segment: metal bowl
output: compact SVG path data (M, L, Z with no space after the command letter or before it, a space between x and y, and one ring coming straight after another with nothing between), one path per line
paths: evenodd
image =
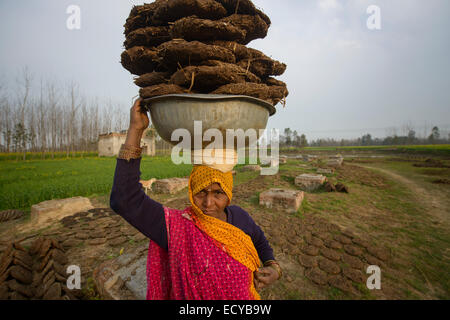
M162 139L176 146L180 141L171 141L172 133L177 129L185 129L190 133L191 139L191 149L194 149L194 144L195 134L200 132L194 132L194 121L202 121L201 139L203 148L211 144L211 141L203 142L203 137L206 130L211 129L218 129L224 138L223 142L225 147L226 130L231 129L236 130L241 129L245 132L249 129L255 129L259 139L259 131L266 129L269 116L275 115L276 109L268 102L248 96L234 95L192 94L171 94L143 100L143 105L149 110L152 122L156 130ZM248 147L248 139L246 139L246 144Z

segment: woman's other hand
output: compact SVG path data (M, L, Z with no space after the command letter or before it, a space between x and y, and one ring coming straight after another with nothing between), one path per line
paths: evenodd
M263 267L254 272L254 281L255 287L257 291L273 283L278 280L279 275L277 271L272 267Z
M137 99L130 111L130 125L129 130L132 131L143 131L148 128L149 124L149 118L146 111L145 111L141 105L142 101L142 99Z

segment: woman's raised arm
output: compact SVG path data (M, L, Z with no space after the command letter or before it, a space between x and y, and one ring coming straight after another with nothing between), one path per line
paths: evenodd
M113 185L110 197L110 205L113 210L146 236L155 242L161 247L167 250L167 233L163 206L146 195L140 183L140 142L145 129L149 126L149 120L147 114L141 110L140 103L138 99L130 111L130 125L125 143L122 147L121 152L117 161Z

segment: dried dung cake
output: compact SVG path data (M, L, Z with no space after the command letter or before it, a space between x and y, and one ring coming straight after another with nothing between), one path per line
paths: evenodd
M235 41L240 43L244 41L246 37L246 32L240 28L236 27L232 23L227 23L221 20L215 21L196 18L198 17L188 17L176 21L172 27L171 32L173 38L181 38L190 41L196 40L200 41L223 40Z
M154 47L158 46L163 43L171 40L172 39L169 26L161 26L159 27L151 27L141 28L134 31L129 34L128 35L124 43L125 48L129 49L136 46L141 46Z
M236 61L234 54L229 50L225 48L217 46L204 44L204 43L197 41L188 42L183 40L173 40L163 44L157 48L159 57L161 58L161 62L165 67L175 69L186 66L199 64L204 61L209 60L217 60L230 63L235 63Z
M260 83L261 81L258 77L234 64L224 63L217 61L217 64L213 66L205 65L207 66L192 66L181 69L172 75L170 82L179 86L188 87L192 84L192 89L202 92L211 92L224 85L232 83L240 83L251 82Z
M264 84L251 83L247 82L246 83L232 84L228 84L223 86L212 92L212 94L221 94L238 95L238 94L250 96L255 97L259 99L267 101L275 105L287 96L288 92L286 87L276 86L268 86Z
M168 83L170 79L171 74L167 72L150 72L152 73L147 73L142 75L134 80L135 84L140 87L146 87L155 85L159 84Z
M121 60L123 67L129 71L133 74L140 75L151 72L155 70L158 64L158 51L146 47L140 46L130 48L122 53Z
M158 84L160 85L156 85L140 89L140 96L144 99L152 98L152 97L170 94L182 94L187 92L182 88L181 87L174 84Z

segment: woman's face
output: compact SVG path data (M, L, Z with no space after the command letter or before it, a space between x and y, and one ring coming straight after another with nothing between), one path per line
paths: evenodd
M201 209L204 214L212 216L217 217L224 212L225 208L229 205L229 201L228 197L221 187L219 183L214 183L209 186L205 188L198 193L193 196L194 204Z

